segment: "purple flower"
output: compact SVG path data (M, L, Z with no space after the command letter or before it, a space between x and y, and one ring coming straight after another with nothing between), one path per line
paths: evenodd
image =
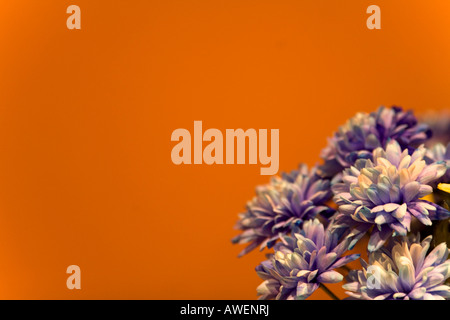
M323 149L321 156L326 162L320 167L319 174L324 177L331 177L354 164L357 159L371 159L372 155L372 151L379 147L385 147L390 140L396 140L400 145L402 149L409 148L410 151L417 147L430 137L431 132L426 125L419 125L416 118L410 111L405 112L399 107L394 107L390 108L380 107L377 111L369 114L363 113L358 113L344 125L340 127L333 137L329 139L327 147Z
M319 287L321 283L336 283L343 280L343 276L334 270L358 258L358 254L349 255L344 257L341 256L346 252L348 245L348 239L338 243L338 235L325 231L323 226L318 219L304 222L302 230L298 233L294 233L294 237L286 236L282 238L282 242L277 243L274 248L275 252L269 259L261 263L256 269L257 274L265 281L256 289L260 299L294 300L292 299L302 300L307 298Z
M450 111L446 110L445 111L437 112L430 111L421 117L421 121L425 124L428 125L432 132L432 137L427 141L426 146L431 146L437 143L441 143L445 145L450 143Z
M308 171L307 165L301 165L298 170L293 171L289 174L285 174L281 177L273 177L270 184L258 187L256 190L256 195L247 205L247 211L239 215L240 219L235 227L243 232L232 239L232 243L250 243L238 256L242 256L259 246L261 250L267 247L272 247L279 238L284 235L290 233L293 228L300 226L304 221L315 217L320 213L328 213L334 211L324 204L331 198L330 182L321 178L317 175L315 167Z
M444 283L450 277L450 260L447 260L449 252L446 244L442 243L436 247L427 255L432 238L430 235L420 243L416 241L409 241L405 236L393 242L390 249L383 247L378 251L372 252L369 256L369 263L360 260L364 270L351 271L348 277L349 282L342 287L347 290L347 294L353 298L365 300L442 300L450 298L450 287Z
M449 211L433 203L420 199L434 191L429 184L440 178L446 171L445 164L439 162L427 165L424 158L426 150L423 146L419 148L410 156L407 149L402 151L398 142L393 140L386 146L386 151L382 148L375 149L372 155L373 161L362 159L356 161L355 165L343 171L342 182L336 184L332 187L334 194L334 200L338 205L338 212L334 218L333 229L351 229L349 236L354 238L351 244L352 247L367 231L372 230L368 246L369 251L374 251L380 248L391 235L405 235L410 229L411 219L416 219L425 225L432 225L431 220L441 220L450 217Z
M446 173L435 183L450 183L450 143L448 143L446 147L442 143L437 143L431 148L427 150L426 157L427 163L441 162L445 163L447 169Z

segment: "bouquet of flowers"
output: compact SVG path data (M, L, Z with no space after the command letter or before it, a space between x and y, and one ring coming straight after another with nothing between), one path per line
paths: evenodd
M420 123L412 112L396 107L389 108L381 107L373 113L358 113L334 133L321 153L322 163L310 168L302 163L297 170L273 177L269 184L257 187L255 197L247 204L245 213L240 213L236 228L242 231L231 241L247 245L240 256L258 247L262 250L270 250L266 260L256 267L256 272L263 281L257 288L258 299L306 299L320 287L333 298L337 298L326 284L345 281L343 286L349 299L377 300L382 299L425 300L450 298L450 259L448 259L450 205L450 118L446 115L428 116ZM359 258L362 252L354 253L357 242L363 243L369 259L360 259L361 269L352 271L345 265Z

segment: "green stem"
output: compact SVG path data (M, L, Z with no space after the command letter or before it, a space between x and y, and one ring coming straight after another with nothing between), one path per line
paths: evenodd
M323 284L321 282L320 287L334 300L340 300L334 293Z

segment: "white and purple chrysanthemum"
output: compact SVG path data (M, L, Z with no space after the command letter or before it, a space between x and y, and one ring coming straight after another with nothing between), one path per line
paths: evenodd
M439 112L433 111L429 111L425 114L420 117L421 122L425 124L429 127L432 132L431 138L424 144L428 147L435 145L437 143L441 143L445 145L450 143L450 110L444 110Z
M341 267L350 262L358 258L358 254L343 256L348 247L348 240L347 238L340 242L336 233L332 234L328 230L324 230L324 225L317 219L304 222L301 231L292 237L286 236L281 239L282 241L277 243L274 248L275 252L269 259L261 263L256 269L257 274L265 281L256 289L260 299L294 300L292 299L302 300L308 298L321 284L328 283L336 283L343 280L343 276L333 269Z
M351 271L347 278L349 282L343 286L349 296L356 299L368 300L442 300L450 298L450 287L444 283L450 277L450 260L447 259L449 252L446 244L442 243L436 247L427 255L432 237L430 235L420 243L414 240L410 241L405 236L392 242L390 248L384 247L377 251L373 252L369 255L369 263L361 260L363 270Z
M446 147L442 143L437 143L431 148L427 150L426 155L426 159L428 163L441 162L445 163L447 170L445 174L436 182L439 183L450 183L450 143L448 143Z
M378 148L373 151L372 160L360 159L352 166L343 171L342 182L337 183L333 186L334 200L338 206L338 212L335 217L333 224L335 228L351 229L349 236L353 237L352 246L368 231L372 228L371 234L368 246L369 251L374 251L380 248L391 235L405 235L410 229L411 219L416 219L425 225L432 225L431 220L441 220L450 217L449 211L435 204L421 198L431 193L434 189L429 185L444 175L446 168L445 163L438 162L427 165L424 159L426 148L420 147L409 156L407 148L402 151L398 142L393 140L387 144L386 150Z
M319 213L332 212L333 210L324 204L331 198L330 180L322 179L316 174L316 166L309 171L306 165L301 165L298 170L293 171L289 174L285 174L281 177L273 177L271 183L267 185L258 187L256 191L257 195L247 204L247 211L239 215L240 219L235 227L243 232L232 239L232 243L250 243L239 255L240 257L259 246L261 250L266 247L272 247L280 237L291 232L292 228L301 226L303 221L316 217Z
M323 149L321 156L326 162L320 167L319 174L324 177L331 177L354 164L357 159L371 159L372 155L372 151L379 147L385 147L389 140L396 140L400 145L402 149L408 148L411 151L429 138L431 133L427 126L423 124L418 124L417 120L411 111L405 112L399 107L394 107L390 108L380 107L377 111L369 114L365 113L358 113L352 118L335 133L333 137L329 139L327 147Z

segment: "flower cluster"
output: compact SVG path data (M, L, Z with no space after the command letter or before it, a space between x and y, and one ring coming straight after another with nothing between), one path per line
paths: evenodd
M421 146L409 156L407 148L402 151L398 143L393 139L385 150L378 148L373 151L373 161L361 159L356 161L353 166L343 171L342 182L333 185L334 201L339 205L339 212L336 216L334 227L355 229L352 233L356 240L372 228L368 248L371 252L379 249L392 234L406 235L410 228L412 216L425 225L432 225L431 220L448 219L450 212L433 203L420 199L432 193L433 189L429 184L443 176L446 171L446 164L438 162L427 165L423 158L426 150Z
M240 254L240 257L259 246L262 250L266 247L272 247L277 240L282 236L290 233L294 227L299 227L305 221L314 218L320 213L329 213L334 210L325 205L331 196L330 181L321 179L316 173L316 167L309 170L306 165L300 165L299 169L283 175L282 177L274 177L270 184L258 187L256 191L256 196L248 203L246 212L240 214L240 219L235 227L243 232L234 238L232 243L250 243Z
M351 271L348 276L349 282L344 285L344 289L348 290L347 294L353 298L367 300L442 300L450 298L450 287L444 283L450 276L450 260L448 259L449 251L445 243L440 244L427 254L433 236L429 236L420 243L418 239L410 241L405 237L393 241L389 249L385 247L369 255L369 264L362 260L363 270Z
M351 166L358 159L370 159L372 155L372 151L380 147L384 148L390 140L396 140L402 148L407 148L412 149L418 146L431 136L428 126L419 124L417 120L411 112L404 112L401 108L397 107L390 108L380 107L377 111L369 114L363 113L359 113L352 118L335 133L333 137L329 139L327 147L322 150L321 157L326 161L320 168L321 175L329 177L334 175L343 169Z
M303 300L310 296L321 284L328 283L334 283L342 281L343 276L333 269L341 267L358 258L358 254L342 256L346 252L348 245L347 239L339 243L337 233L332 233L324 229L323 224L317 219L305 222L302 229L298 233L294 233L292 237L285 236L280 243L275 244L275 254L268 260L263 262L256 268L256 272L265 281L258 287L257 291L261 299L294 300L292 299Z
M351 299L450 299L449 286L445 284L450 275L450 261L448 255L450 206L450 143L446 146L440 142L450 140L441 126L419 122L413 114L398 107L386 108L381 106L377 111L370 113L359 113L342 126L329 140L321 155L323 163L309 170L304 164L299 169L272 179L270 183L256 188L256 197L248 203L246 212L242 213L236 226L242 232L233 239L233 243L249 243L240 256L257 247L269 250L268 259L256 267L257 275L264 280L256 290L260 299L307 299L316 289L321 288L333 298L338 298L325 285L343 281L342 267L357 258L359 254L347 254L360 241L369 253L369 263L361 259L362 269L347 271L345 289ZM432 142L433 128L439 136ZM421 234L427 236L420 244L418 240Z

